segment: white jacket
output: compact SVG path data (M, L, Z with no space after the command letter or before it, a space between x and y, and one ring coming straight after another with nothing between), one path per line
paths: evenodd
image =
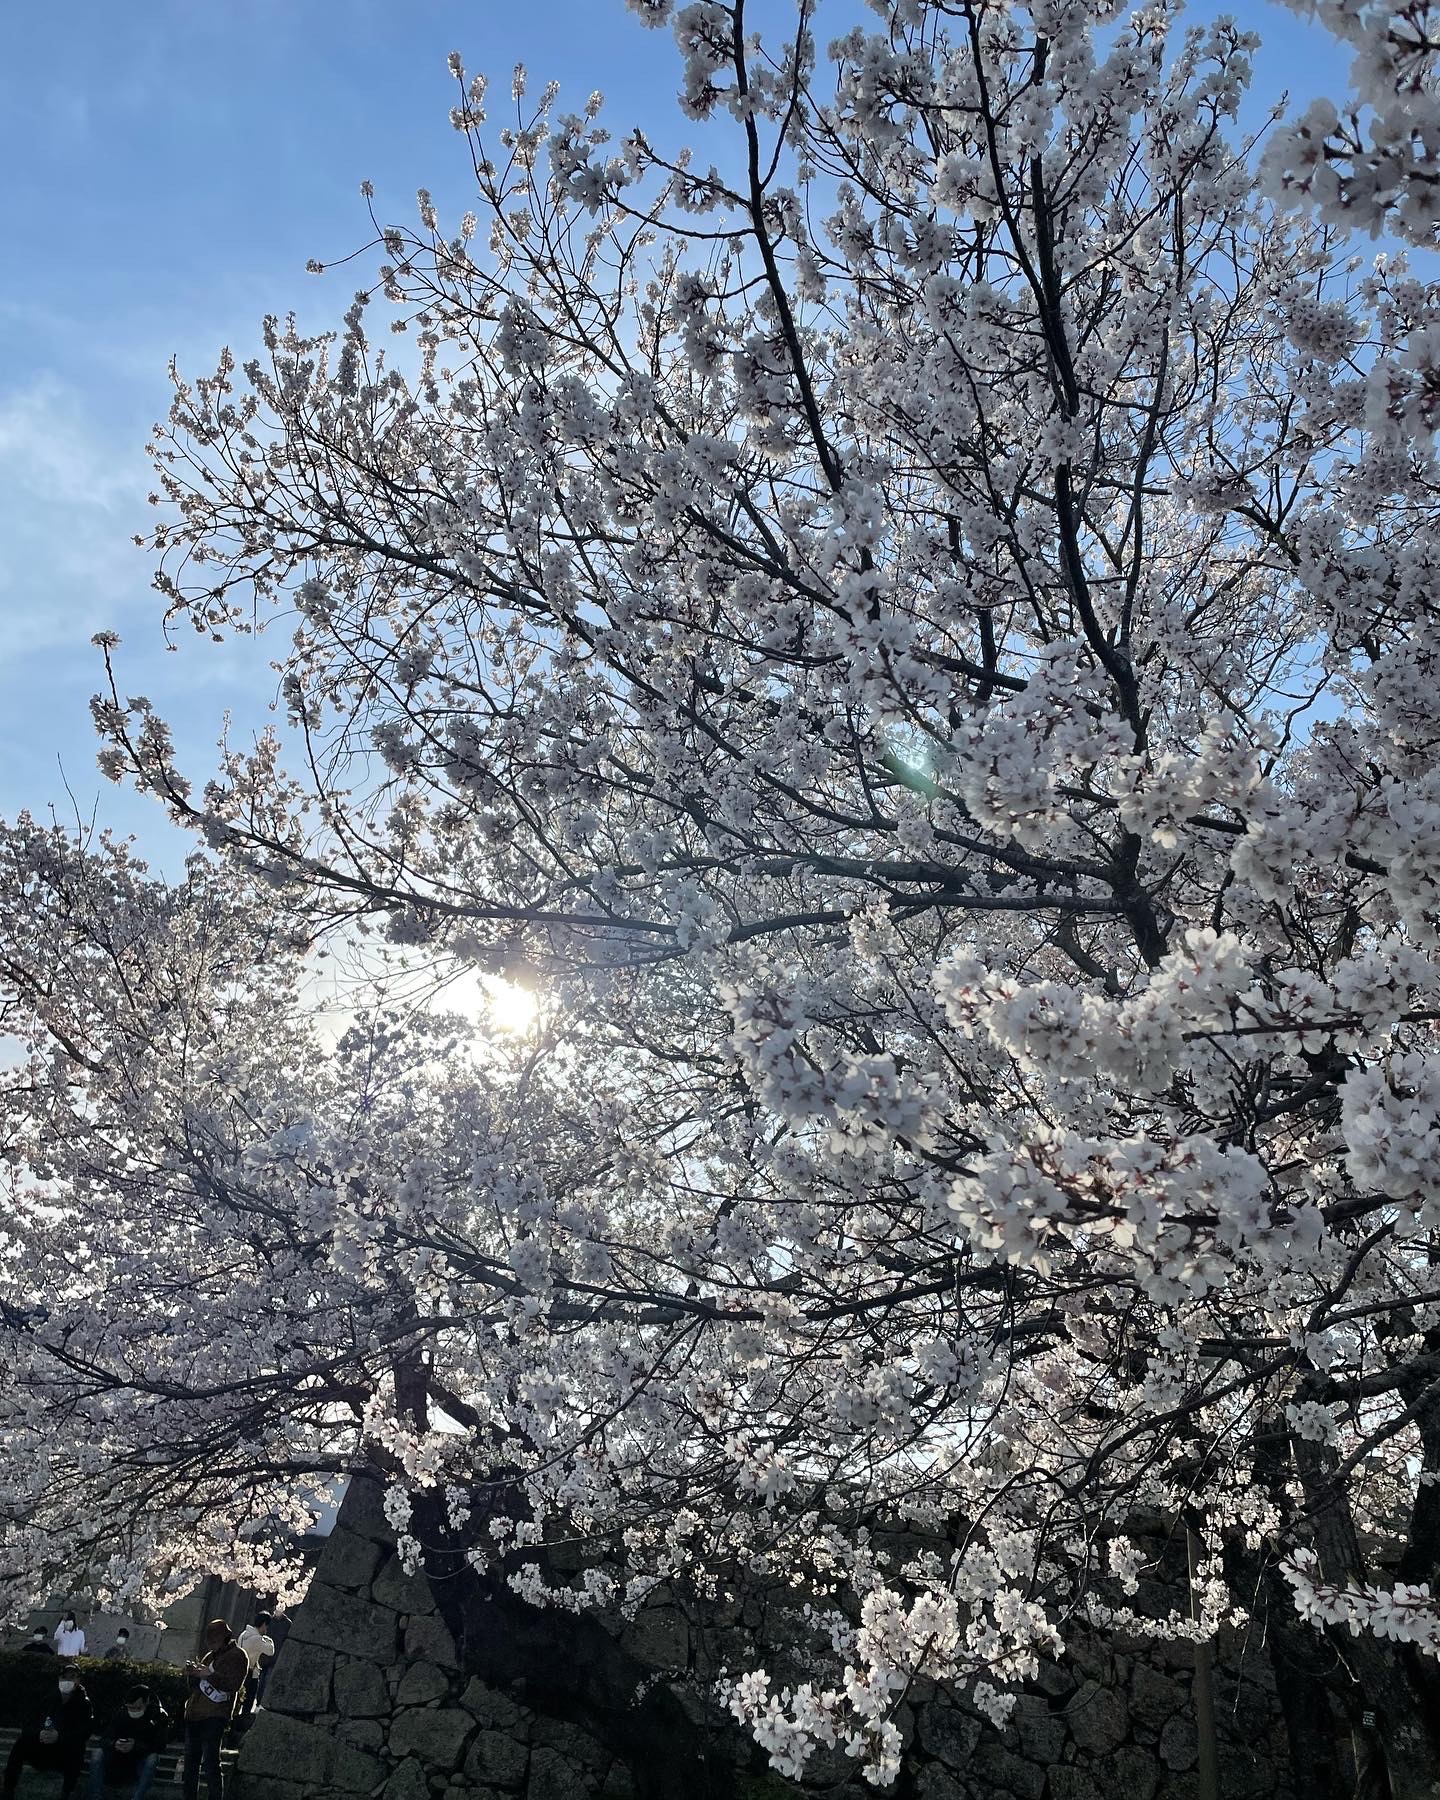
M86 1641L84 1630L78 1627L68 1628L62 1623L56 1626L54 1633L54 1641L58 1654L63 1657L77 1657L84 1653Z
M252 1674L259 1668L262 1657L273 1657L275 1653L274 1641L269 1635L262 1633L255 1625L251 1624L245 1627L235 1641L246 1654Z

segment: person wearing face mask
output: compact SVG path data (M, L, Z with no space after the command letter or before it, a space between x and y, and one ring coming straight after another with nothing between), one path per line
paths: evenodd
M54 1646L50 1643L44 1625L35 1628L30 1638L21 1648L23 1652L51 1656L57 1655Z
M61 1800L69 1800L75 1795L83 1771L87 1744L94 1720L89 1697L70 1666L62 1664L56 1682L17 1739L7 1760L0 1792L0 1800L15 1800L22 1769L29 1767L45 1771L58 1771L62 1776Z
M160 1754L169 1734L171 1720L149 1687L138 1685L129 1692L122 1707L113 1715L100 1743L92 1749L90 1760L90 1800L103 1800L107 1787L124 1785L130 1787L130 1800L144 1800L154 1778Z
M130 1660L130 1646L128 1629L122 1628L117 1631L115 1642L104 1652L103 1660L112 1661Z
M84 1654L86 1642L85 1632L78 1626L75 1613L69 1610L62 1617L54 1632L55 1648L60 1656L66 1658L78 1657Z

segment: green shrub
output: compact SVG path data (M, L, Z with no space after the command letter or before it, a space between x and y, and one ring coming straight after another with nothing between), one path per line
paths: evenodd
M173 1720L178 1721L187 1696L187 1684L180 1670L169 1664L102 1660L80 1657L73 1664L92 1702L97 1732L103 1729L137 1683L150 1687ZM60 1658L25 1652L0 1652L0 1726L23 1726L29 1722L53 1687L60 1665Z

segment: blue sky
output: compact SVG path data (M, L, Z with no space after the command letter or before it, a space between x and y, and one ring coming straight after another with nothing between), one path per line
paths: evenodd
M644 31L615 0L128 0L53 0L7 8L0 29L0 231L11 275L0 294L0 817L54 805L73 820L67 785L81 810L136 836L157 862L173 866L184 851L152 805L99 779L87 706L100 674L92 633L119 630L124 691L147 694L173 725L192 774L207 774L224 710L253 729L272 687L264 643L165 651L147 555L129 541L150 524L147 431L168 405L167 360L207 373L221 344L249 353L263 312L299 308L303 324L320 330L346 307L354 276L306 277L305 260L348 253L369 231L357 184L373 179L381 217L410 219L418 185L463 206L464 151L447 121L454 90L444 62L452 47L504 88L513 63L525 60L535 85L555 77L574 106L602 88L612 131L639 121L674 143L688 135L673 106L675 63L667 34ZM1327 37L1269 0L1244 0L1235 10L1265 37L1255 90L1265 104L1289 86L1296 101L1344 91L1345 56ZM1191 7L1196 18L1225 10L1209 2Z

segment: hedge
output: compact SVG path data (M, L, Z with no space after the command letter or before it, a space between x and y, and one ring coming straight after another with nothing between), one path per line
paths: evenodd
M71 1662L91 1699L97 1733L105 1728L134 1685L143 1684L150 1687L173 1721L178 1721L187 1696L187 1685L182 1672L171 1664L104 1660L82 1657ZM61 1666L61 1658L20 1651L0 1652L0 1726L23 1726L29 1723L52 1690Z

